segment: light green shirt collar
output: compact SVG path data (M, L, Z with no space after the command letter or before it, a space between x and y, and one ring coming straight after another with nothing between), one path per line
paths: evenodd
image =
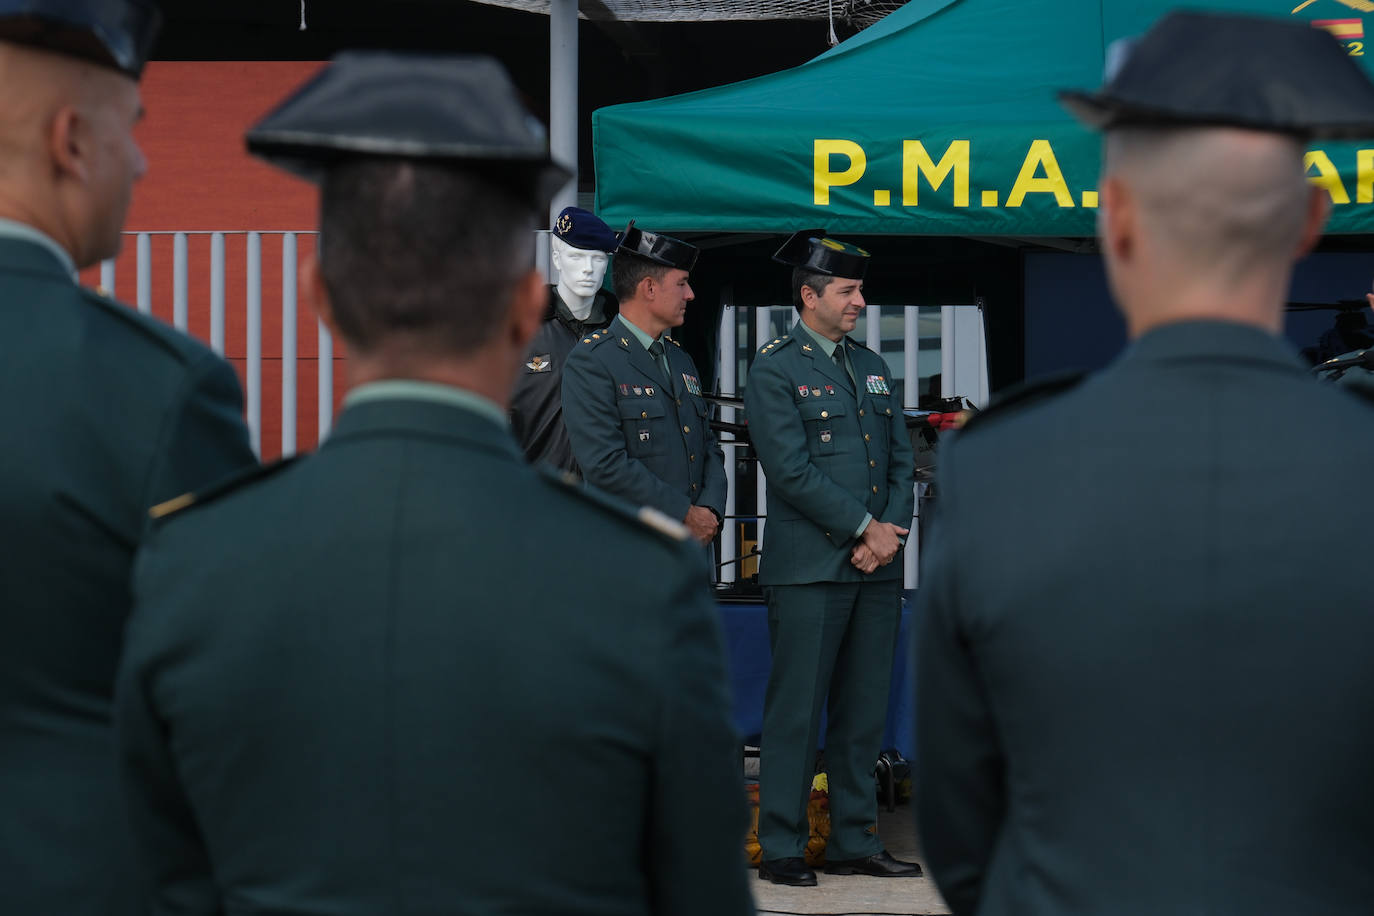
M655 339L651 337L622 314L619 318L622 322L642 345L647 350Z
M351 390L343 400L344 407L380 400L403 399L435 402L466 409L492 420L505 428L509 427L508 415L499 405L487 398L467 390L449 385L410 379L388 379L361 385Z
M799 326L807 332L811 337L821 348L827 357L833 359L833 354L836 347L839 346L839 342L833 341L825 337L813 329L803 321L798 321Z
M34 243L46 249L56 257L75 282L78 276L75 264L70 254L48 235L35 228L24 223L8 219L0 218L0 237Z

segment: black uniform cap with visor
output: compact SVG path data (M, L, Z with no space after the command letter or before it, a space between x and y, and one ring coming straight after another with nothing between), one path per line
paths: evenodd
M396 159L448 164L483 176L538 209L546 207L554 194L572 177L569 171L551 159L545 129L524 106L505 69L492 58L474 55L441 55L378 51L345 51L246 133L247 150L284 169L318 184L332 165L362 159Z
M65 55L119 71L137 80L141 75L162 23L161 12L151 0L0 0L0 41L37 48Z
M773 261L797 268L824 275L848 279L863 280L871 257L867 251L852 244L828 237L824 229L808 229L794 233L773 256Z
M621 234L616 254L626 253L644 258L654 263L690 272L694 267L699 254L698 248L685 242L662 234L645 231L636 227L632 219Z

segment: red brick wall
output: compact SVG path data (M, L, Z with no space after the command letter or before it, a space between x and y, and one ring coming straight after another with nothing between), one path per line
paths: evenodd
M246 232L312 231L315 227L317 198L314 187L264 164L244 152L243 131L323 65L318 62L150 62L141 85L146 115L136 134L149 162L148 175L136 186L127 231L222 231L239 234L226 235L226 354L244 382L246 365ZM281 235L262 235L263 358L262 363L262 449L265 460L277 456L281 447ZM318 353L315 314L310 303L299 299L297 322L297 450L313 448L316 438ZM190 236L188 246L189 332L208 342L210 320L210 237ZM171 323L173 308L173 240L169 234L151 237L152 314ZM136 301L136 246L130 237L116 263L115 296L130 305ZM343 393L342 349L336 340L334 370L335 404ZM314 236L297 236L300 257L314 251ZM99 284L99 269L83 272L83 281L94 287Z

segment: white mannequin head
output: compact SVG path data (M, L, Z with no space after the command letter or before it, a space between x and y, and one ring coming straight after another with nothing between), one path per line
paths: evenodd
M589 313L597 292L601 287L610 257L604 250L575 248L555 236L551 238L551 264L558 272L557 290L560 297L577 318L585 319Z

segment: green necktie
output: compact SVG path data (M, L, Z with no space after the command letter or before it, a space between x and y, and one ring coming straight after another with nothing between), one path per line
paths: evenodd
M664 344L659 340L654 340L647 349L662 373L664 382L669 382L669 377L668 367L665 355Z
M851 380L851 384L855 384L855 379L853 374L848 365L848 361L845 358L843 341L837 343L832 352L832 358L836 365L844 371Z

